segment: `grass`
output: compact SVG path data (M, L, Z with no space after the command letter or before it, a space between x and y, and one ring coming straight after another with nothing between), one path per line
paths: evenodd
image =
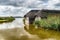
M25 27L25 30L31 34L36 35L40 38L43 39L54 38L52 39L60 40L60 16L52 16L50 17L46 18L48 19L42 19L39 21L37 20L33 23L35 24L31 24L29 25L29 29L28 31ZM37 29L35 27L36 25L39 26Z
M54 38L57 40L60 40L60 17L58 16L51 16L53 17L49 17L46 19L41 19L40 21L36 20L34 23L34 27L31 23L30 26L29 30L28 31L25 27L25 30L34 35L38 35L39 37L43 39ZM39 26L38 30L37 28L36 30L35 25Z
M16 19L13 17L0 17L0 23L12 22L12 21Z
M51 29L58 30L59 32L60 28L60 17L58 16L59 17L55 16L57 17L49 17L46 19L41 19L40 21L36 20L34 23L34 25L38 25L36 26L40 25L39 26L44 28L47 29Z

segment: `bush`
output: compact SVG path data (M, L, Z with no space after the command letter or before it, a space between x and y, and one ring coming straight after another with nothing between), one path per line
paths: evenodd
M38 20L34 22L34 26L35 25L39 27L40 27L40 21Z
M38 21L39 20L35 21L36 26L37 25L39 25L45 29L56 30L60 30L60 18L58 17L49 17L46 19L40 19L42 20Z
M60 31L60 24L58 24L57 30Z
M9 22L11 22L16 19L13 17L0 17L0 23Z

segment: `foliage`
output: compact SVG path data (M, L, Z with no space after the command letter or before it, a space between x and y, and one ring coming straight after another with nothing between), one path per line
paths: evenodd
M34 24L39 23L40 26L46 29L49 29L60 30L60 17L55 16L57 17L49 17L46 19L41 19L38 23L38 20L34 22L37 22Z
M0 23L7 22L11 22L16 19L13 17L0 17Z

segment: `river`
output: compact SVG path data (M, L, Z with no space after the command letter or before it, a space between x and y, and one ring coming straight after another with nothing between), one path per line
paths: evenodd
M33 35L29 33L24 29L23 18L16 18L13 22L9 23L6 23L0 24L0 40L40 40L40 39L37 35Z
M27 29L24 29L25 24L24 26L23 22L23 18L15 18L15 20L14 21L10 23L6 23L0 24L0 40L56 40L53 38L41 39L41 38L37 36L39 35L32 34L27 31L25 30ZM32 31L30 32L34 32L34 33L36 32ZM43 34L43 36L44 36L44 35Z

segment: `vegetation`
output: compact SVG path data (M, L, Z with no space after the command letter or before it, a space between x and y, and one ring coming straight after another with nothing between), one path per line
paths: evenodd
M56 17L49 17L46 19L41 19L39 22L38 20L33 23L36 25L41 25L39 26L45 29L56 30L60 31L60 17L58 16L59 17L54 16Z
M44 40L46 40L44 39L48 40L50 39L48 38L53 38L49 40L59 40L60 40L60 31L59 33L60 29L60 17L58 16L52 16L50 17L46 18L48 19L43 19L34 21L34 25L30 24L29 27L29 31L25 26L25 30L31 34L36 35L41 39ZM37 29L35 28L36 24L38 28Z
M0 23L9 22L11 22L16 19L13 17L0 17Z

